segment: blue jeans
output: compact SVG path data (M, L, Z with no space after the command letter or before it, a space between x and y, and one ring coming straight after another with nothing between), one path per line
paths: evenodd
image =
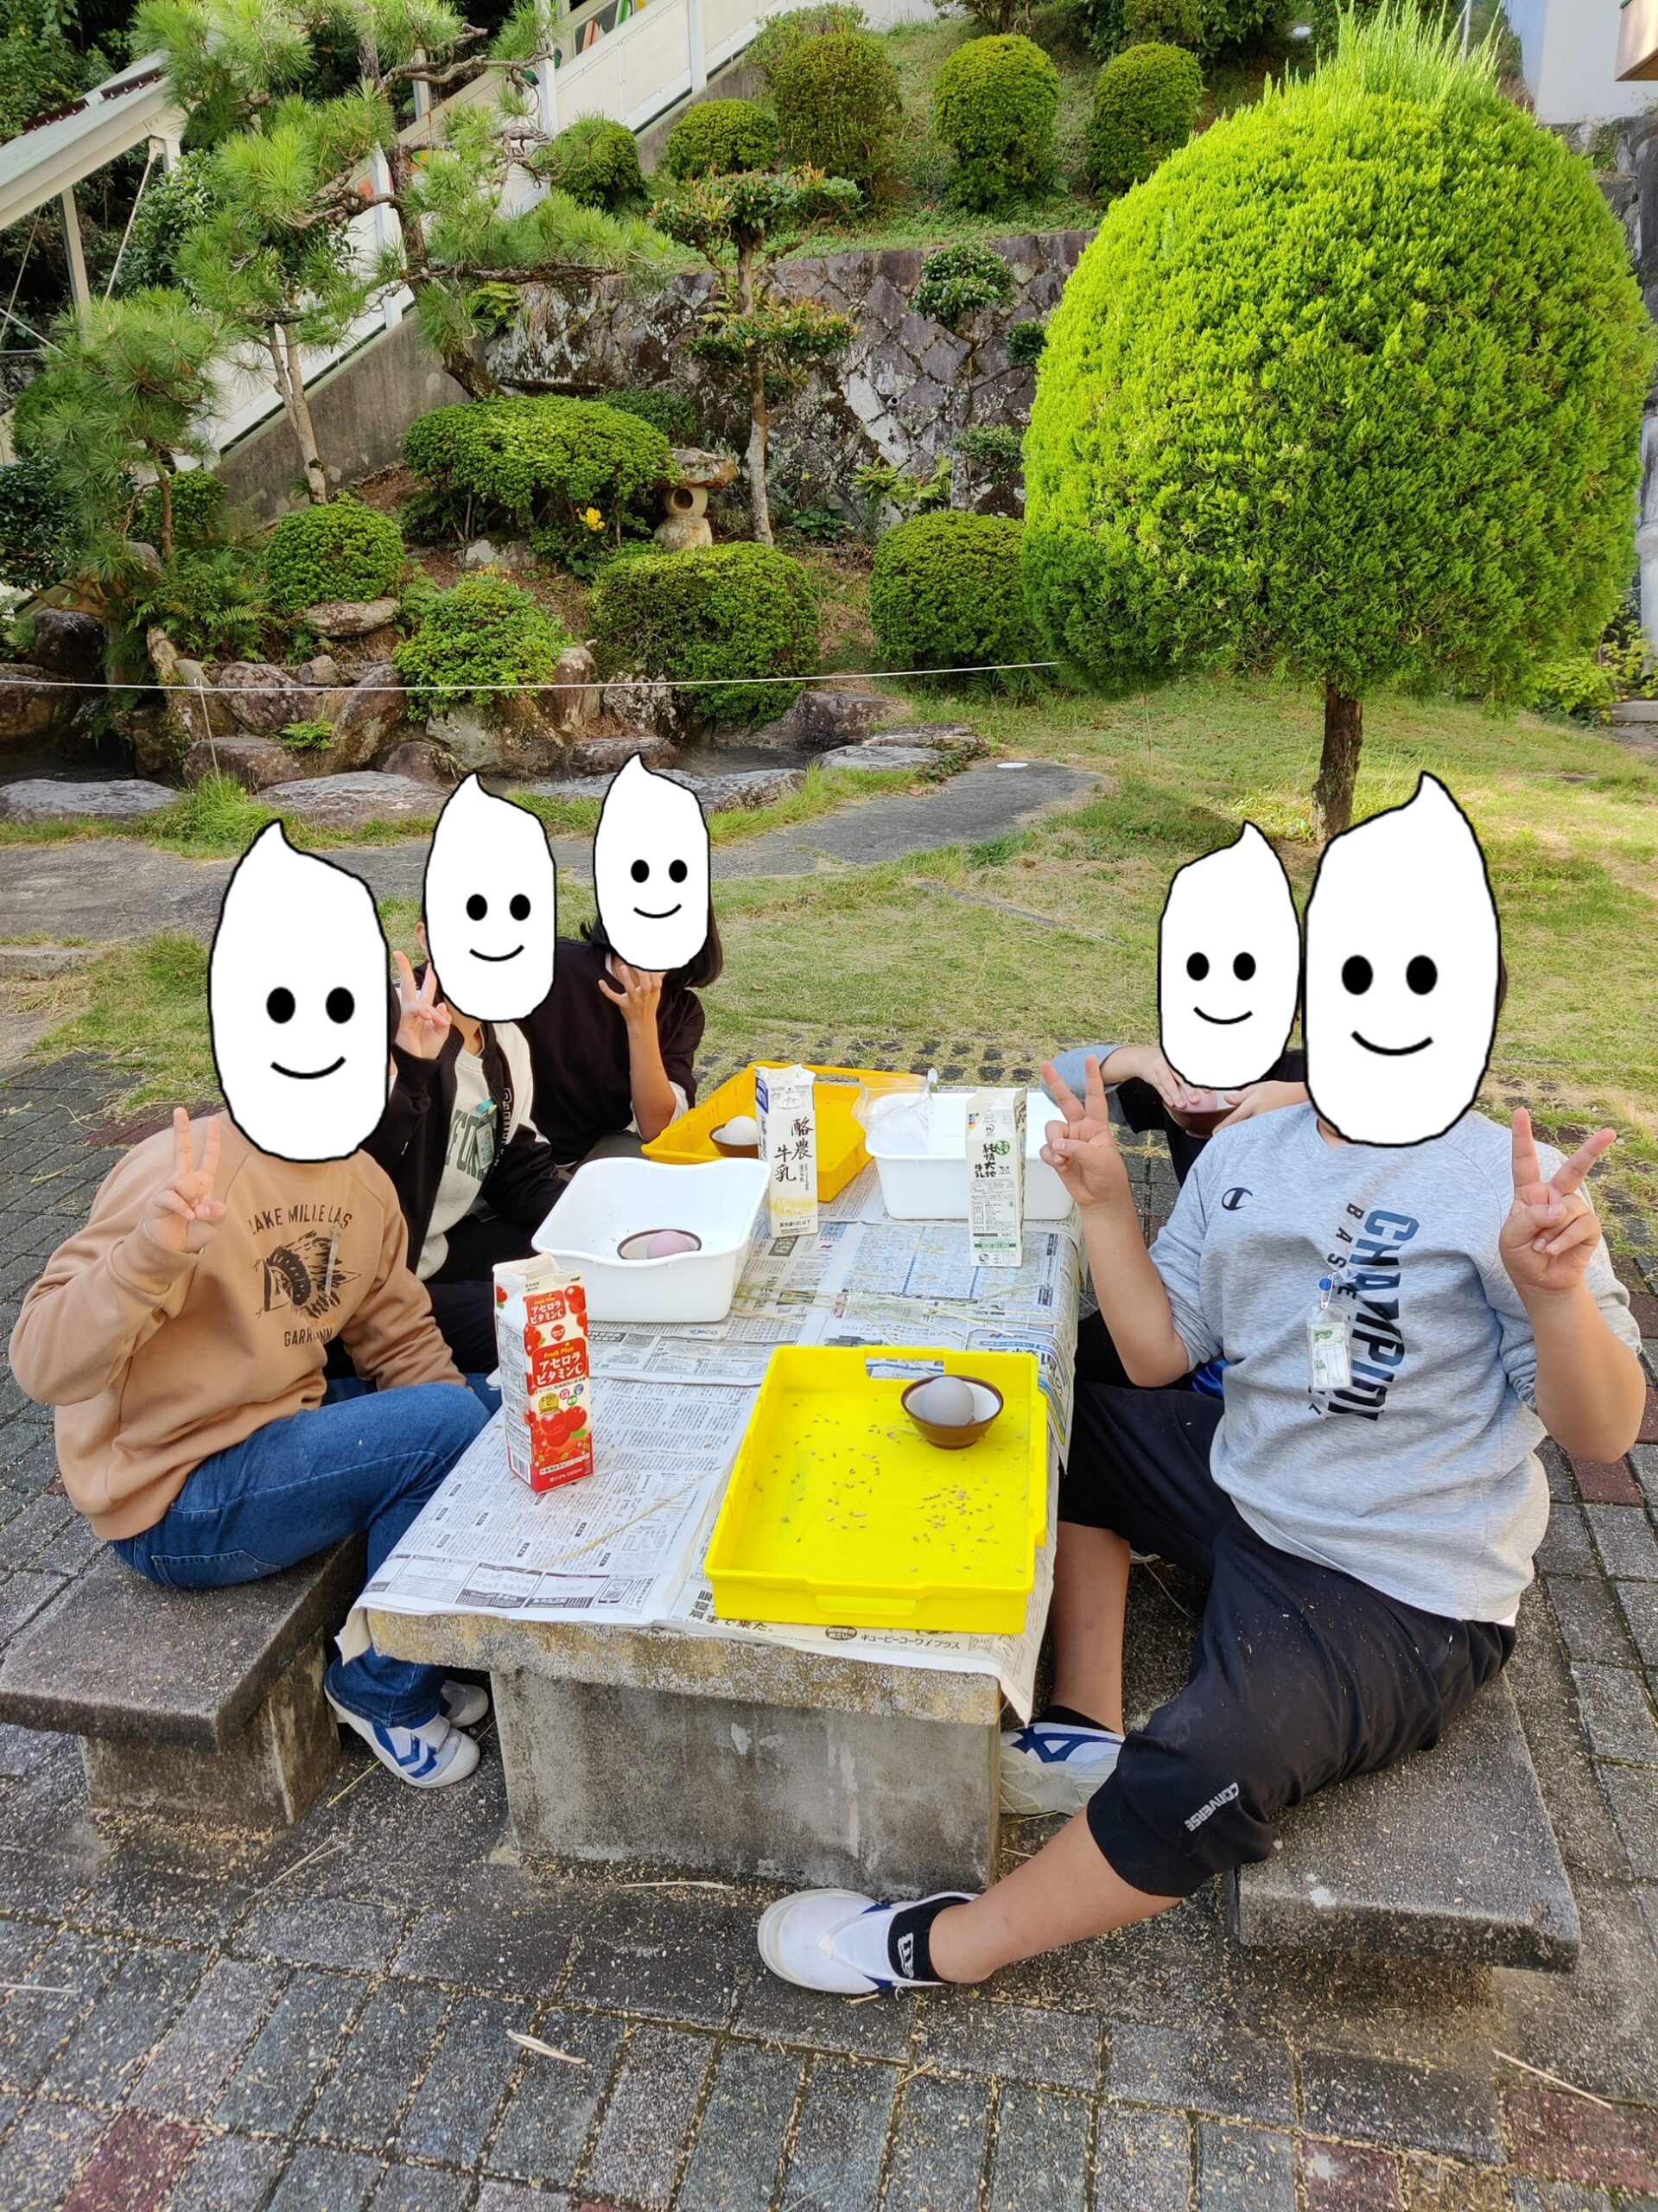
M475 1378L467 1390L437 1383L380 1391L354 1377L329 1384L321 1406L277 1420L196 1466L158 1524L112 1547L130 1566L155 1582L178 1589L212 1590L264 1579L353 1535L366 1534L369 1577L375 1574L486 1420L494 1394ZM413 1728L439 1712L442 1669L387 1657L372 1650L328 1669L327 1688L340 1703L367 1719Z

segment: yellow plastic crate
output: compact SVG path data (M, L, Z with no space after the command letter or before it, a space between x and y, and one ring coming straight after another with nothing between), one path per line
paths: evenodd
M863 1347L780 1347L773 1352L708 1547L705 1563L718 1618L821 1626L893 1627L960 1632L1016 1633L1022 1630L1035 1575L1035 1549L1047 1540L1047 1418L1035 1355ZM1004 1411L976 1445L945 1451L927 1442L901 1408L901 1395L925 1364L992 1382L1004 1395Z
M852 1116L860 1085L867 1079L879 1080L883 1071L813 1065L810 1071L820 1079L816 1088L819 1200L834 1198L868 1162L862 1128ZM789 1063L756 1063L727 1080L644 1148L647 1158L670 1164L696 1164L721 1158L709 1134L736 1116L755 1115L755 1066L782 1067Z

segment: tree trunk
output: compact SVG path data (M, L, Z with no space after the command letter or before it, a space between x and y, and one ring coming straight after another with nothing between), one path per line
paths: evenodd
M1314 840L1321 843L1346 830L1351 824L1353 799L1363 737L1363 708L1361 700L1344 694L1334 683L1327 683L1321 762L1312 796L1312 829Z
M163 561L170 561L173 553L174 524L171 473L163 459L152 449L152 461L156 469L161 512L161 543L158 550Z
M308 496L314 505L326 504L329 497L326 474L321 464L304 383L299 349L289 329L281 327L268 331L266 340L279 395L300 450Z
M765 389L765 364L757 349L747 364L751 424L746 458L754 537L761 544L774 544L767 486L768 411Z

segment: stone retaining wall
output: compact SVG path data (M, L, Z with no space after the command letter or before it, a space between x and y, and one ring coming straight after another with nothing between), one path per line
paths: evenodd
M857 467L879 461L924 474L967 426L1024 421L1033 397L1033 372L1010 364L1003 334L1013 321L1045 316L1055 304L1091 232L1071 231L994 242L1018 278L1019 296L1007 312L979 317L965 342L910 307L926 255L921 248L865 251L791 263L779 273L782 288L851 314L859 328L848 351L782 410L772 436L773 493L784 507L825 505L855 517L863 505L852 480ZM702 411L710 433L741 449L746 422L728 397L729 378L686 353L712 284L708 276L683 275L653 296L631 297L615 280L571 295L550 287L530 288L520 318L489 349L492 371L513 389L601 397L607 389L657 383L685 392Z

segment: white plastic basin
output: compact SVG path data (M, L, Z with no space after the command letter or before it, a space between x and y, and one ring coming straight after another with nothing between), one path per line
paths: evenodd
M768 1170L765 1162L740 1159L678 1166L642 1159L616 1158L583 1165L533 1236L534 1247L582 1275L591 1322L715 1322L726 1318L765 1195ZM701 1239L701 1249L651 1259L622 1260L617 1249L626 1238L658 1228L685 1230Z
M931 1130L923 1101L895 1100L866 1135L867 1147L878 1169L885 1210L891 1217L900 1219L966 1219L969 1212L966 1167L966 1119L970 1091L934 1090L931 1101ZM1049 1122L1064 1117L1042 1091L1032 1091L1026 1096L1026 1154L1025 1171L1025 1218L1037 1223L1068 1217L1072 1203L1056 1172L1039 1157Z

